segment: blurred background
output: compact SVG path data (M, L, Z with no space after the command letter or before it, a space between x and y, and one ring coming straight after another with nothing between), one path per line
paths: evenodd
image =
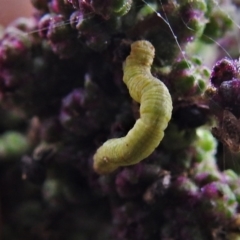
M9 23L18 17L24 16L28 17L31 16L32 10L32 8L30 0L0 0L0 25L6 26Z

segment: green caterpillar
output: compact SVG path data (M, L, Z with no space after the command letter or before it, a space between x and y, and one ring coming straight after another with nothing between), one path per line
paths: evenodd
M164 131L166 128L171 117L172 111L172 100L169 92L166 86L158 79L152 76L150 69L155 55L155 50L151 43L147 41L136 41L131 46L131 52L123 65L124 74L123 79L129 90L130 96L136 101L141 104L140 109L140 117L136 122L133 128L129 131L125 137L115 139L111 139L105 142L97 151L94 156L94 170L100 174L107 174L115 170L121 166L126 166L136 164L150 155L160 143L164 135Z

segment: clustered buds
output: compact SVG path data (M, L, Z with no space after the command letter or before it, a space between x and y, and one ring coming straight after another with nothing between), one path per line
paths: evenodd
M239 61L228 58L216 61L222 54L219 48L211 48L212 39L222 42L227 51L233 47L230 41L234 33L229 31L233 24L228 15L234 8L239 15L236 1L183 0L179 1L87 0L31 0L34 10L33 18L28 19L22 18L15 21L0 32L0 115L0 239L82 239L147 240L154 239L200 240L239 239L240 215L240 180L236 170L221 170L218 163L221 153L217 147L217 139L221 141L232 151L240 152L240 92ZM139 117L139 105L131 99L123 80L123 64L130 51L130 46L135 40L150 40L156 51L151 73L166 85L171 95L173 106L172 118L161 143L151 155L138 164L119 168L111 174L99 176L93 169L93 157L99 146L108 139L124 137ZM217 115L218 125L211 133L209 127L213 115ZM217 64L209 71L208 55ZM199 53L206 55L207 60L200 60ZM138 60L147 58L143 51Z
M238 60L233 60L226 58L218 61L214 67L211 74L210 81L211 85L207 88L206 94L209 98L210 104L214 110L212 111L217 111L216 107L223 111L224 109L228 109L231 112L238 118L240 117L239 106L240 108L240 90L239 67L240 65Z

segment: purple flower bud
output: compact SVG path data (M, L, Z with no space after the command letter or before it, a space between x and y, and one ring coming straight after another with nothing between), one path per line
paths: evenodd
M89 6L92 8L95 13L100 15L104 18L107 19L111 17L112 16L122 16L129 12L130 8L131 10L132 0L116 0L112 1L106 0L93 0L89 1L89 0L87 1L81 1L84 2L88 2Z
M214 183L210 183L204 186L201 190L203 197L207 199L216 199L224 197L223 193L218 188L218 183L216 182L212 182Z
M186 1L180 8L180 14L183 22L186 23L188 29L190 29L198 34L201 34L205 26L206 20L204 15L206 10L206 5L204 1L196 1L198 2L190 1ZM185 39L185 41L193 41L195 37L194 35L189 32L188 34L186 31L181 31L184 33L179 32ZM185 34L186 36L183 35Z
M70 24L73 29L77 29L81 24L84 19L84 17L82 11L78 11L80 10L76 11L75 11L71 14L70 19Z
M68 35L70 32L70 28L68 24L65 24L66 18L62 15L56 15L52 17L50 22L49 27L47 34L47 38L53 42L58 42L61 40L69 39L68 38L69 36Z
M78 47L76 35L77 33L71 29L70 25L65 23L66 19L63 15L61 15L47 14L43 16L39 22L38 26L40 30L39 31L39 35L44 38L48 39L51 46L52 51L57 54L60 58L69 58L76 54L78 50Z
M204 212L208 218L218 222L219 221L224 222L228 221L233 217L236 212L237 208L237 203L235 195L227 184L219 182L213 182L206 185L202 188L201 189L201 204L203 208Z
M48 4L50 11L55 12L53 13L61 14L59 13L66 15L64 14L68 15L71 10L72 6L68 1L64 0L50 0L52 1L47 1L49 2Z
M3 37L0 41L0 66L3 65L12 65L14 61L15 65L20 65L23 61L25 59L29 56L29 52L31 45L31 43L27 35L23 32L22 31L15 28L8 28ZM21 59L21 61L18 60Z
M208 171L203 171L197 174L194 178L195 181L199 186L203 186L209 183L216 181L221 180L221 177L220 172L215 171L215 173L213 169L211 170L213 171L206 172Z
M229 81L233 79L238 77L239 63L237 60L232 60L225 58L217 62L213 68L212 73L210 79L212 85L217 88L225 81Z
M39 35L43 38L47 38L47 34L48 34L49 27L53 18L56 15L54 14L45 14L40 20L38 23L38 27L39 31L38 30Z

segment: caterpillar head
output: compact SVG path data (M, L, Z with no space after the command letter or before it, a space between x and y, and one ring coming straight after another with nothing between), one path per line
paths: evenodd
M155 50L153 46L150 42L141 40L134 42L131 46L131 53L127 60L131 60L135 64L149 66L151 66L154 58L155 52Z

